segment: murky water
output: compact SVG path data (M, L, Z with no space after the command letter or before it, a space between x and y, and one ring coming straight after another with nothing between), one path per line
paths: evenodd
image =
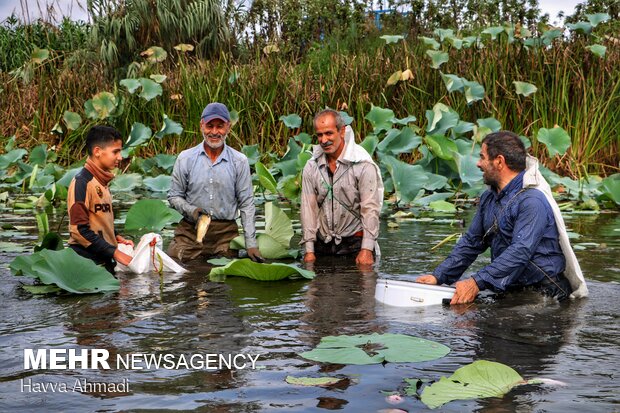
M420 273L429 272L450 251L450 244L430 253L430 247L461 228L430 222L402 222L397 230L388 229L384 221L380 240L383 256L378 272L359 272L351 261L335 260L320 261L316 266L317 276L314 280L262 282L232 277L222 284L208 281L208 264L194 264L185 275L165 275L162 281L158 275L121 275L121 291L105 295L33 297L19 288L21 279L10 274L7 264L22 251L0 252L0 411L163 411L180 410L214 412L281 411L317 411L331 409L369 413L394 406L411 412L428 410L421 402L409 397L400 405L390 406L381 391L403 389L403 378L437 379L470 362L483 359L507 363L525 378L544 377L566 382L565 386L528 385L515 389L503 398L453 402L441 407L441 411L531 412L620 411L617 377L620 373L619 283L620 216L616 214L566 216L569 227L583 236L576 243L593 242L576 252L588 279L591 297L561 305L531 292L499 299L485 298L465 309L434 307L419 310L384 307L373 300L376 278L410 280ZM210 353L260 355L256 369L208 371L202 370L23 370L23 348L105 348L114 356L136 353L169 353L183 355ZM373 333L405 333L440 342L452 348L446 357L429 362L360 366L320 365L300 358L297 354L312 348L326 335ZM48 393L21 392L22 381L66 383L71 388L77 379L113 382L129 381L128 393ZM0 251L14 249L7 241L33 242L36 238L32 213L2 211L2 222L16 224L17 230L0 232ZM311 376L321 373L350 378L344 385L331 389L292 386L285 382L286 376ZM60 220L59 215L50 217L53 230ZM476 268L490 260L482 256Z

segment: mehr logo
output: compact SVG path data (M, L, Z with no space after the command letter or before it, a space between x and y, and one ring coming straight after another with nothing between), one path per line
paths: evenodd
M105 369L109 371L110 367L108 362L109 352L104 349L24 349L24 369L78 369Z

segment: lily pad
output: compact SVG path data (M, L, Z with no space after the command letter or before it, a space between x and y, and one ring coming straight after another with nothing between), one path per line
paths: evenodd
M161 96L163 92L163 88L160 84L153 80L144 78L137 79L142 87L141 93L138 95L142 98L147 101L151 100L158 96Z
M406 204L411 203L415 198L428 180L428 178L422 166L418 165L412 165L401 161L391 156L386 156L381 159L386 166L392 178L395 188L396 195L399 202Z
M107 291L117 291L120 286L120 282L101 266L96 265L92 260L79 256L76 252L69 248L60 251L44 250L38 253L43 259L34 263L33 270L37 275L38 279L45 284L54 284L66 291L79 294L88 293L95 293Z
M243 259L238 259L234 260L222 267L213 268L209 274L210 277L216 279L220 276L241 276L261 281L278 281L293 276L300 276L311 280L315 275L313 271L305 270L290 264L278 263L267 264L254 262L247 258Z
M34 295L53 294L62 292L62 289L54 285L22 285L21 287L26 291Z
M443 377L438 381L427 387L422 392L421 401L429 407L433 409L451 401L495 397L500 397L507 393L516 386L526 383L522 377L514 370L508 366L495 362L480 360L460 368L449 378Z
M125 222L125 230L129 232L143 233L154 232L158 233L167 225L173 223L177 223L182 219L182 215L175 210L168 207L163 201L154 199L144 199L135 203L128 211Z
M164 61L167 57L167 52L162 48L158 46L152 46L146 50L141 53L141 56L145 57L148 62L155 63Z
M7 168L11 165L19 161L29 153L24 149L18 148L20 149L14 149L5 154L0 156L0 170L3 170Z
M377 133L382 130L389 130L392 126L392 121L394 118L394 113L391 109L387 109L372 105L371 110L367 113L365 117L372 125L374 129L375 133Z
M256 162L255 167L256 172L259 179L260 184L267 190L274 194L277 194L277 183L275 179L269 170L260 162Z
M172 134L180 135L183 131L183 127L178 123L169 118L165 113L163 116L163 123L162 127L159 132L154 135L157 139L162 139L164 136Z
M346 379L335 377L323 376L325 377L299 377L287 376L285 381L289 384L301 386L306 386L327 387L332 386Z
M429 208L436 212L456 212L456 208L454 204L451 203L444 200L438 200L429 203Z
M601 58L603 58L605 55L607 49L606 46L605 46L598 44L593 44L595 45L586 46L586 49L590 50L592 53Z
M29 255L22 255L17 257L10 263L9 267L13 275L20 276L37 277L37 274L33 270L35 264L44 259L37 253Z
M104 91L95 95L84 103L85 111L86 115L91 119L100 119L100 120L108 118L116 109L118 103L115 95L109 92Z
M344 335L323 337L316 348L308 352L300 353L301 357L311 360L325 363L362 365L389 362L419 362L433 360L443 357L449 353L450 349L442 344L413 336L398 334L382 334L374 333L370 335L356 335L350 336Z
M404 36L400 35L383 35L379 37L384 40L386 43L387 44L396 43L404 39Z
M244 145L242 148L242 152L248 159L249 165L252 166L256 164L259 160L261 155L257 144L253 144L255 145Z

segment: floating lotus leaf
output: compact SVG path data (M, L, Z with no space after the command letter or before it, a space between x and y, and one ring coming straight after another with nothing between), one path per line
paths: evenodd
M435 212L456 212L456 208L454 204L448 202L443 200L438 200L429 203L429 208L433 210Z
M276 281L295 276L300 276L309 279L314 278L315 274L311 271L302 269L291 264L275 263L267 264L254 262L247 258L245 259L237 259L230 262L224 266L213 268L209 274L210 278L215 279L221 276L241 276L261 281Z
M454 374L448 378L444 377L424 389L421 396L421 401L429 407L433 409L455 400L464 400L503 396L516 386L527 383L514 369L500 363L479 360L456 370Z
M128 211L125 222L125 230L129 232L140 233L142 234L152 232L158 233L166 226L172 223L177 223L182 219L182 215L175 210L168 207L163 201L154 199L143 199L135 203Z
M287 376L285 381L289 384L303 386L309 386L326 387L334 385L346 379L335 377L323 376L325 377L299 377Z
M368 335L347 335L323 337L316 348L308 352L301 353L300 357L319 362L339 364L353 364L357 365L372 364L387 362L401 363L408 362L420 362L438 359L448 354L450 349L446 346L436 342L412 336L399 334L382 334L375 333Z

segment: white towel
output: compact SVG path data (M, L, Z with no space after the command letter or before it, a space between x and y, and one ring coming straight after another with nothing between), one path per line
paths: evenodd
M552 195L550 186L541 174L538 167L538 160L534 157L528 155L526 161L526 170L523 179L523 187L534 188L543 192L552 209L559 235L559 242L566 261L566 266L564 274L569 281L573 290L570 298L583 298L588 296L588 289L579 264L570 243L565 224L558 205Z

